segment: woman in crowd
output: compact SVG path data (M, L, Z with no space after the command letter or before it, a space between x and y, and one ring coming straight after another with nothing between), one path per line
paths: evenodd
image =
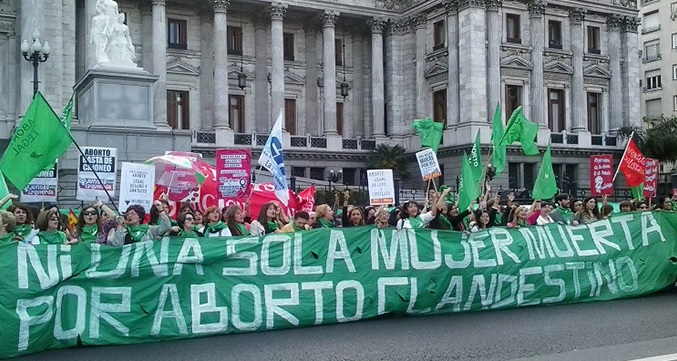
M350 195L350 190L345 190L344 192L343 205L341 217L341 221L342 227L346 228L351 227L362 226L366 224L365 218L362 210L358 207L353 206L349 205Z
M671 198L669 197L660 197L661 201L657 208L657 210L664 211L672 211L673 209L673 202Z
M198 209L194 209L192 213L193 213L195 226L196 230L203 228L203 216L202 212Z
M149 225L158 225L163 221L160 219L160 215L155 207L153 207L150 212L150 218ZM162 209L165 215L169 216L170 212L170 208L169 201L166 199L162 198L158 200L162 205ZM171 221L172 226L176 226L179 224L177 222L170 218L170 223Z
M278 221L278 214L274 202L268 202L263 205L260 210L257 219L252 222L250 226L250 234L256 236L260 236L272 233L281 233L281 226Z
M573 213L571 217L573 218L573 215L577 213L583 209L583 202L581 199L577 199L573 201L573 209L572 211Z
M281 232L286 233L290 233L307 230L307 223L309 218L309 214L304 211L300 211L295 213L293 221L285 225L281 228Z
M446 197L450 190L449 188L446 188L441 195L438 195L436 191L434 197L437 201L430 206L438 208L436 214L433 220L428 224L428 228L432 229L443 230L452 230L452 225L447 215L449 207L446 203Z
M539 225L546 225L554 222L553 218L551 216L554 206L552 203L546 203L540 210L540 214L536 220L536 224Z
M334 212L332 208L327 204L322 204L316 207L317 220L312 226L313 229L328 228L336 228L333 220L334 216Z
M490 215L489 213L486 209L482 209L476 212L475 213L475 217L476 221L474 226L472 227L471 232L473 233L482 231L487 229L491 221Z
M374 223L378 229L388 228L392 227L392 226L389 221L390 216L391 214L385 206L381 206L379 209L374 212Z
M13 213L15 217L16 221L16 226L14 231L15 235L22 238L24 242L31 243L33 237L37 235L37 231L33 227L34 220L32 211L29 207L23 204L15 204L9 208L9 211Z
M400 212L400 219L397 224L397 230L406 229L416 229L426 227L436 216L439 209L443 208L444 199L449 190L448 188L444 191L443 195L439 197L436 203L429 212L420 213L417 203L414 201L409 201L404 204Z
M59 230L60 225L59 212L55 210L51 209L46 211L41 211L37 220L37 226L40 232L37 235L41 244L73 244L78 242L77 238L69 241L66 234Z
M232 235L228 227L221 219L221 215L217 206L211 206L205 210L204 214L204 218L206 222L205 226L198 231L206 237L228 237L232 236Z
M597 204L596 198L589 196L582 201L583 206L576 212L572 218L571 225L575 226L583 224L589 224L596 221L602 219Z
M366 218L365 222L368 226L375 223L375 214L377 210L377 209L371 206L369 206L365 208L364 213Z
M250 232L247 227L247 223L248 223L250 219L248 207L248 204L245 204L245 211L243 211L239 205L233 205L229 207L225 212L225 221L233 237L234 236L249 236Z
M115 223L115 215L112 210L97 199L96 202L83 208L78 217L78 222L76 228L76 234L73 236L77 238L82 242L87 243L100 243L108 236L104 232L104 228L111 229L111 225L104 227L99 210L108 215L107 222L113 224Z
M113 246L120 246L127 244L145 241L152 240L163 235L170 229L171 225L170 219L165 213L162 202L155 200L154 206L159 215L161 221L159 225L154 225L142 224L146 214L144 208L140 205L130 205L127 209L123 217L118 217L116 229L110 231L108 238L108 243Z
M524 206L519 206L513 210L509 218L512 220L507 223L507 228L513 228L528 227L529 223L528 224L529 213L528 215L529 210Z
M629 201L625 200L627 201L623 201L619 203L620 212L623 213L632 212L634 208L633 203L630 201Z
M464 220L470 215L472 210L474 207L475 202L471 202L468 208L459 213L458 204L458 197L456 203L449 208L448 213L448 218L451 224L452 231L453 230L462 232L467 230Z
M643 201L640 201L637 205L637 210L640 211L649 211L649 207L647 203Z
M0 210L0 220L2 223L0 226L0 245L11 243L11 242L21 240L21 238L15 236L13 231L16 226L16 220L13 214L7 211Z
M204 237L201 233L195 230L194 216L191 211L187 211L181 213L178 217L178 226L172 226L171 229L170 235L175 236L186 238L193 238Z
M317 221L317 214L315 211L311 211L310 213L309 211L309 219L307 224L308 224L311 229L314 227L312 227Z

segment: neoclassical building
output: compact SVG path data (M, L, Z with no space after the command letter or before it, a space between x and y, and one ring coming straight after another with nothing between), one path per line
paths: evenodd
M493 113L499 103L504 119L520 104L529 118L541 125L537 143L543 147L552 142L556 172L570 187L589 188L588 155L623 152L615 133L621 126L640 122L640 63L637 4L623 0L596 1L404 0L304 0L288 2L221 0L119 0L119 10L124 13L136 51L136 63L158 79L154 84L152 122L147 124L114 124L83 116L75 119L72 132L81 145L118 146L121 160L142 160L170 149L200 151L208 158L220 147L251 148L256 158L275 119L282 113L285 127L285 152L288 174L322 181L331 170L342 169L346 185L361 183L366 153L380 143L401 144L412 153L421 148L411 126L413 119L429 117L446 124L443 143L438 156L445 171L445 183L453 183L463 151L469 149L478 130L488 153ZM96 66L89 34L97 0L0 0L0 93L0 138L6 143L32 96L33 67L20 54L21 39L30 39L35 28L52 49L48 61L39 66L40 89L57 110L70 99L74 85ZM509 152L509 169L496 180L503 188L531 188L537 175L540 158L525 157L516 149ZM65 197L72 196L76 153L69 153L63 158L61 171ZM412 170L418 171L412 157Z

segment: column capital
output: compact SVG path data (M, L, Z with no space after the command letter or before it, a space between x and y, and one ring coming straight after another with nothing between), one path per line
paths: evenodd
M455 13L458 11L459 5L459 0L444 0L443 3L444 7L446 8L447 12L451 13Z
M622 16L615 14L611 14L607 16L607 21L608 29L611 31L620 31L620 30L623 25L623 20L624 20Z
M264 29L268 24L270 20L270 18L265 12L257 11L256 11L252 17L252 20L254 25L256 29Z
M571 8L573 9L569 9L569 17L572 24L578 25L582 24L582 23L585 18L586 13L587 15L587 9L581 8Z
M388 21L386 17L375 17L370 20L369 20L368 24L370 28L372 33L383 33L383 31Z
M638 32L637 28L641 23L641 19L637 17L631 16L624 16L623 21L623 32L629 32L636 33Z
M486 7L488 11L498 11L501 6L502 6L503 0L486 0Z
M545 1L541 0L533 0L528 3L528 8L530 15L530 17L540 17L544 15L547 4Z
M270 9L271 11L271 20L277 20L282 21L285 15L288 5L285 3L279 2L278 2L271 3Z
M471 7L480 8L485 8L485 0L459 0L458 3L458 11L460 11Z
M227 13L228 9L230 5L230 0L213 0L213 9L215 13Z
M337 21L340 14L340 12L336 10L328 10L324 11L322 16L323 26L326 27L335 27Z
M142 17L143 15L147 16L152 15L152 6L151 2L147 1L139 1L138 8L140 9Z
M392 34L403 34L409 31L411 27L411 24L410 19L405 17L406 18L399 18L389 23L389 29Z
M164 6L166 5L166 1L164 0L152 0L151 4L153 5L151 6L156 6L156 5L160 6Z
M423 11L419 12L410 16L410 20L413 26L418 29L425 28L427 24L427 13Z
M213 17L214 11L213 13L212 9L207 8L203 8L198 11L198 16L199 16L202 23L212 23L213 21Z

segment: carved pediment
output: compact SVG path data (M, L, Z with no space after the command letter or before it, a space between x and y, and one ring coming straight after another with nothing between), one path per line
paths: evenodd
M607 79L611 77L611 75L610 71L603 67L598 64L592 64L584 69L584 76L588 77L603 78L607 78Z
M528 70L532 69L532 63L529 61L518 55L511 55L501 59L501 67L508 68L520 69L524 70Z
M428 68L425 73L425 78L429 78L439 74L447 73L448 71L448 66L440 62L436 61L435 62L431 64Z
M200 72L197 68L191 65L179 60L173 60L167 64L167 74L187 75L194 76L199 76Z
M290 71L285 71L284 81L285 85L304 85L306 80L302 77Z
M559 60L554 60L544 65L544 72L549 72L565 74L569 74L569 75L573 74L573 68L569 65Z

